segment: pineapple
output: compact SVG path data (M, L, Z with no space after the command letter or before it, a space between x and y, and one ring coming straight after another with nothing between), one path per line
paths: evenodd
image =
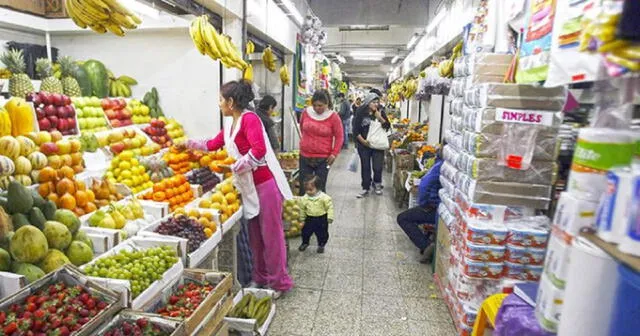
M70 56L64 56L59 59L60 66L62 75L62 85L64 90L64 94L71 97L75 97L82 96L82 92L80 87L76 79L72 75L76 66L77 66Z
M53 71L52 64L47 58L38 58L36 61L36 72L42 80L40 91L52 93L56 93L63 94L63 87L61 82L56 78L52 75Z
M9 91L12 97L16 97L25 98L27 94L33 92L34 89L30 79L26 73L26 66L23 51L12 49L0 55L0 61L13 73L9 80Z

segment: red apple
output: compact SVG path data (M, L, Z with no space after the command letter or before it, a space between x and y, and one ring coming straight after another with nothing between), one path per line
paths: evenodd
M70 105L68 105L66 106L68 111L67 113L69 117L75 117L76 113L74 108Z
M120 121L121 120L116 119L112 119L111 121L112 127L117 128L117 127L121 127L122 125Z
M117 119L117 112L111 109L108 109L104 110L105 115L106 115L109 120Z
M62 101L64 106L69 105L71 104L71 100L69 96L65 95L62 95Z
M35 108L36 114L38 119L42 119L46 117L46 114L42 107L37 107Z
M71 117L67 118L67 121L69 129L73 129L72 130L76 128L76 122L75 118Z
M103 98L101 102L101 106L103 109L104 110L112 109L113 107L111 100L107 98Z
M50 129L51 128L51 124L47 118L43 118L38 121L39 129L42 131L46 131Z
M59 150L58 146L53 142L45 142L47 143L43 143L40 147L40 151L47 156L57 154Z
M47 105L50 104L49 94L46 92L42 92L42 91L38 93L38 96L41 104Z
M68 123L66 118L61 118L58 120L57 127L58 129L62 131L64 131L68 129Z
M43 108L45 109L43 109L47 117L56 116L57 114L57 110L55 106L53 105L48 105Z
M54 128L58 128L59 118L56 116L49 116L48 119L50 122L52 127Z
M122 114L124 118L129 119L132 117L132 113L129 109L125 108L122 110Z
M63 104L63 99L61 94L55 93L50 96L51 103L56 106L62 106Z
M67 118L67 110L65 106L58 106L57 109L57 116L60 118Z

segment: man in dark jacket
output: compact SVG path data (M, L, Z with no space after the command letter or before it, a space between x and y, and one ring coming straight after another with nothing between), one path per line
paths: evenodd
M338 93L337 97L340 101L339 109L338 113L342 121L343 126L344 136L343 149L348 149L348 140L347 133L351 116L351 108L348 102L343 93Z
M440 174L440 169L443 163L443 161L440 147L437 154L435 163L421 180L418 189L418 205L403 212L397 216L397 222L410 239L420 250L424 257L420 262L423 263L429 263L433 254L435 244L429 235L424 233L419 226L424 225L435 227L437 216L437 209L440 203L440 200L438 192L441 187L439 178Z

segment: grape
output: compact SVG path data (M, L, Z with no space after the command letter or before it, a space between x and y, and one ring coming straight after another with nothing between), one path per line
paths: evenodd
M106 278L129 280L131 284L131 290L134 298L144 291L154 281L160 279L166 270L178 261L177 253L169 246L162 246L134 252L125 251L121 251L117 254L96 260L95 264L87 266L85 273L90 276L94 276ZM164 256L166 264L155 263L151 262L160 255ZM154 270L149 272L145 270Z
M191 253L200 247L200 246L207 238L204 232L204 227L194 219L190 219L185 216L181 215L179 216L170 218L164 221L156 228L155 232L164 235L169 235L188 239L187 248L188 252Z

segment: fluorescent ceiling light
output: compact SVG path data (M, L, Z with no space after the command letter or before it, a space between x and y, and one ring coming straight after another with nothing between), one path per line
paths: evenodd
M428 25L426 29L426 33L429 34L444 18L446 14L446 12L445 10L441 10L436 16Z
M358 57L377 57L381 59L386 55L383 51L378 51L370 50L372 51L364 50L354 50L356 51L351 51L350 50L349 55L355 58Z
M303 17L295 6L291 1L292 0L279 0L280 4L282 4L288 13L294 20L298 25L302 25L304 21Z
M383 55L377 56L368 55L363 55L353 56L352 54L352 58L355 60L374 61L381 61L384 56Z
M341 26L339 27L339 31L388 31L389 29L389 25L349 25L347 26Z
M419 40L419 35L418 33L414 33L411 38L407 44L407 48L408 50L412 50L412 48L416 45Z
M400 58L397 54L391 61L391 64L394 64L398 62Z
M120 0L121 4L128 9L141 15L157 19L160 17L160 10L139 1L135 0Z

